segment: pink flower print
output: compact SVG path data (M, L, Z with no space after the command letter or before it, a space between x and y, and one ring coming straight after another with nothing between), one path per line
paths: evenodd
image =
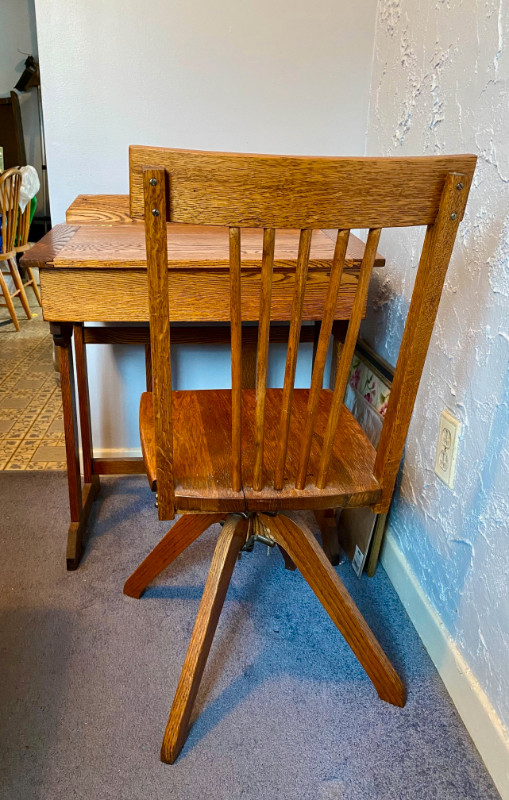
M376 391L375 382L371 375L370 379L369 376L366 380L364 388L364 397L371 405L376 396Z
M350 384L353 388L357 389L358 387L361 375L359 366L357 367L353 373L350 380Z
M379 407L379 412L381 416L385 416L387 410L390 393L385 394L381 393L380 392L380 396L379 400L382 404L380 408Z

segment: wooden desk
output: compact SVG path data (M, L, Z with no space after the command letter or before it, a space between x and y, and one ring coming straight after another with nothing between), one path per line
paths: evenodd
M55 344L59 347L71 523L68 531L67 567L74 570L79 564L90 509L99 489L99 475L104 474L144 473L142 458L98 459L93 457L86 357L86 345L96 343L143 343L150 356L144 225L131 220L128 214L128 196L79 196L68 210L67 220L73 224L58 225L22 257L24 265L39 268L44 318L49 321ZM229 343L228 235L226 229L169 224L168 253L172 318L172 343ZM280 323L290 319L298 236L298 231L281 231L276 236L272 317ZM321 303L325 294L334 248L332 237L325 231L314 231L303 320L319 324ZM255 320L258 314L262 232L247 230L242 232L243 320ZM345 320L349 317L363 252L363 243L351 236L336 311L336 320ZM254 386L256 355L256 325L243 330L243 344L250 352L244 385ZM286 341L287 325L275 324L271 326L271 342ZM302 327L301 341L315 341L315 325ZM94 322L138 323L132 327L113 325L106 327L93 326ZM77 393L75 383L72 347L74 333ZM80 443L83 457L83 486L79 464ZM151 383L150 362L147 358L147 386ZM377 256L376 267L384 264L383 257ZM77 413L80 417L81 439L78 432ZM180 325L194 322L208 325Z

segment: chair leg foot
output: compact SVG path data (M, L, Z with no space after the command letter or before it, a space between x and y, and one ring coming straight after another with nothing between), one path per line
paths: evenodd
M300 521L298 525L288 517L281 515L274 517L262 515L263 524L269 529L275 541L286 550L342 634L372 682L380 698L385 701L400 707L405 706L406 694L402 682L344 586L311 532Z
M183 514L127 580L122 591L128 596L138 599L151 581L158 575L174 560L197 538L211 525L224 519L226 514L217 513L213 514Z
M230 515L222 529L218 539L186 656L167 724L161 749L161 761L172 764L178 756L186 739L190 718L219 618L238 554L246 539L249 521L236 515Z

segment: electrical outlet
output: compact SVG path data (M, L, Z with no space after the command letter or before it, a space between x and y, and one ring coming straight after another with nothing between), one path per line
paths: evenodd
M458 441L461 429L461 422L454 417L448 410L444 409L441 414L435 464L435 472L442 481L451 489L453 490L457 458Z

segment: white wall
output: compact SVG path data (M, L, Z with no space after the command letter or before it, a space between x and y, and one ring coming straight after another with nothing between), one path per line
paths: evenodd
M505 0L449 2L442 0L379 0L368 128L368 153L380 155L425 154L469 152L477 154L479 159L466 214L449 271L406 446L402 479L390 519L390 531L431 606L437 611L451 639L482 688L502 726L509 727L509 327L508 323L509 263L509 3ZM416 268L416 248L400 235L383 237L380 247L387 259L387 269L378 271L364 333L390 361L395 358ZM439 416L446 407L463 422L454 491L449 490L433 473ZM509 793L509 758L499 766L498 777Z
M376 0L366 0L362 15L355 0L317 0L311 4L306 0L218 0L214 3L194 0L155 0L141 4L135 0L35 0L45 115L52 223L63 222L66 208L79 193L126 193L128 189L128 145L135 143L190 148L304 154L359 154L363 153L372 53ZM141 355L119 348L101 348L90 359L95 446L102 449L138 447L136 399L143 387ZM202 359L201 378L215 373ZM125 398L118 413L111 398Z
M46 115L47 143L53 221L63 221L65 210L78 192L127 192L127 147L134 143L205 149L324 154L363 152L376 0L369 0L361 18L354 0L338 3L333 0L285 0L275 3L271 0L219 0L213 4L204 0L155 0L142 4L133 0L92 0L70 3L65 0L35 0Z

